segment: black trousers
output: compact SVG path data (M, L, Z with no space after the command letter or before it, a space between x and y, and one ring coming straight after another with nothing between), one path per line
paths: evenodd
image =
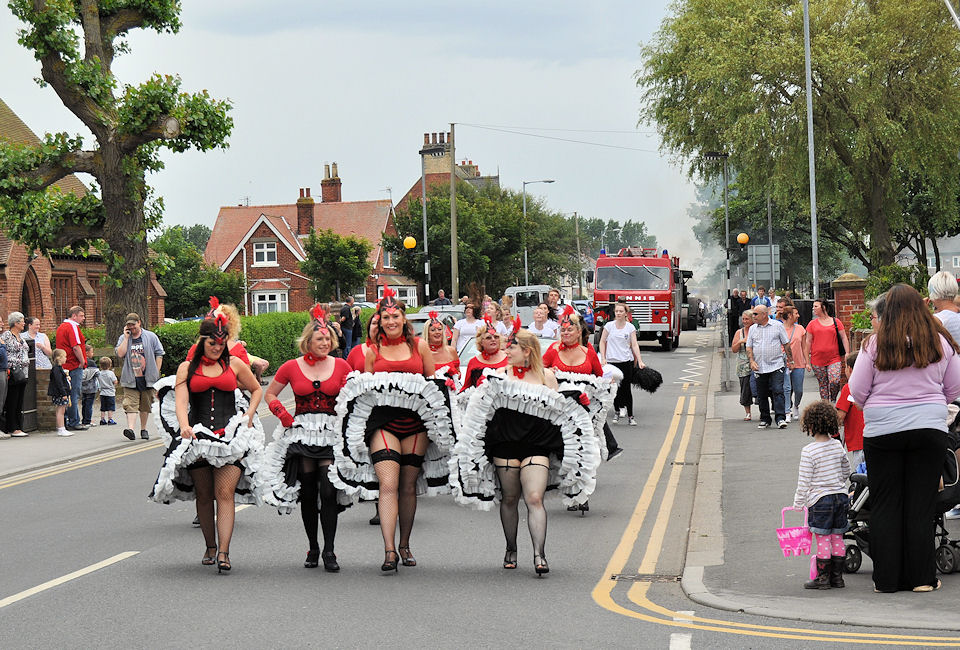
M8 433L22 429L22 410L24 394L27 383L23 382L19 384L8 383L6 398L3 409L4 411L4 425L7 429L6 432Z
M864 439L864 451L867 464L871 514L870 533L874 586L881 591L909 590L919 585L936 585L934 520L940 476L946 451L946 433L933 429L914 429Z
M628 416L633 416L633 407L632 386L631 381L634 370L634 361L627 361L625 362L609 362L615 367L619 369L623 374L623 378L619 384L614 400L614 408L619 409L625 407L627 411Z

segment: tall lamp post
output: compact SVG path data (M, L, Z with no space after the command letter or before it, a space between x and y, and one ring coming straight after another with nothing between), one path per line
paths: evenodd
M430 297L430 267L428 251L427 216L426 202L427 196L425 177L425 164L426 156L440 157L445 154L445 144L429 144L419 151L421 158L421 197L423 232L424 260L424 269L425 279L424 286L425 292L424 301L424 305L428 304Z
M728 162L729 154L725 152L708 151L703 154L704 159L712 161L722 160L723 164L724 200L725 230L725 246L726 266L725 289L727 308L731 308L730 299L730 244L729 221L728 196Z
M525 285L529 286L528 265L528 257L526 229L526 194L525 189L527 184L544 183L554 183L555 179L541 179L543 180L527 181L522 181L522 196L523 216L524 238L524 263Z
M812 109L812 73L810 37L809 6L809 0L803 0L803 21L805 65L805 84L807 123L808 157L808 168L810 193L811 223L812 275L813 284L812 291L814 300L819 297L818 244L815 173L814 137Z

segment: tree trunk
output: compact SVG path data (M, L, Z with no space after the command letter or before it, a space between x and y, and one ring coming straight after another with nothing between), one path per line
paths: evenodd
M108 274L111 279L121 281L120 287L110 282L106 283L104 311L106 342L111 345L118 339L124 327L126 314L133 311L140 316L144 327L148 327L148 286L149 272L145 231L144 208L145 184L143 171L133 158L123 158L115 147L103 147L104 168L102 189L105 218L104 239L118 262L112 269L108 258Z
M932 237L931 242L933 250L935 257L935 264L936 270L938 273L941 269L941 261L939 253L939 249L936 237ZM924 260L922 264L926 265L926 260Z
M874 267L891 265L895 263L895 253L885 208L886 188L886 183L880 181L873 175L868 200L868 205L871 226L870 255Z

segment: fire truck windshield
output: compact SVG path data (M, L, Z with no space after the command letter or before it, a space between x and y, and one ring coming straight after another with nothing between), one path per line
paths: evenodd
M669 268L657 266L617 266L602 266L597 268L596 277L596 289L609 291L624 290L630 291L635 290L669 290Z

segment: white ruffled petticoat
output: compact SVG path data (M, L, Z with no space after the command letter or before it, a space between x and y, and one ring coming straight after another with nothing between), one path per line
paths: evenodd
M459 411L456 405L456 395L446 387L445 378L429 379L417 374L407 373L363 373L352 371L338 397L336 408L338 420L334 430L342 436L333 447L335 459L329 470L330 481L339 489L365 500L378 498L378 483L365 438L366 424L375 407L382 406L409 409L417 414L425 426L429 442L421 472L417 482L417 494L436 495L449 493L448 475L449 455L455 439L454 428L459 426Z
M554 370L559 386L559 391L580 391L588 396L590 403L586 408L591 417L600 450L602 460L606 460L609 455L603 430L606 421L608 410L612 407L616 391L611 380L591 374L574 373Z
M269 505L275 506L281 514L288 514L295 510L301 487L299 479L292 485L287 484L284 470L290 445L297 443L309 446L334 446L341 443L342 438L335 429L339 420L336 415L321 413L307 413L294 416L294 425L286 429L281 423L275 430L272 441L268 444L264 453L262 479L267 488L264 494L264 501ZM338 503L342 506L349 506L354 502L343 490L338 490ZM318 494L317 508L321 507Z
M258 416L254 416L254 427L247 426L244 413L249 403L239 389L235 393L237 414L231 417L224 429L224 436L217 436L201 424L193 425L195 439L180 439L175 400L175 375L156 382L157 398L152 408L155 421L168 451L149 497L153 501L168 504L175 500L195 500L196 496L192 479L187 468L202 459L214 467L222 467L239 461L243 471L235 493L235 503L262 505L265 488L262 473L263 466L264 432Z
M471 395L450 460L450 482L455 499L460 504L483 510L493 509L499 502L500 496L494 468L486 455L485 438L488 424L497 410L503 408L545 419L559 427L563 443L563 457L559 460L554 456L550 457L550 476L547 485L559 488L564 505L572 505L586 502L595 489L595 475L600 462L600 450L590 415L576 399L565 396L550 388L512 380L491 371L485 371L486 380Z

